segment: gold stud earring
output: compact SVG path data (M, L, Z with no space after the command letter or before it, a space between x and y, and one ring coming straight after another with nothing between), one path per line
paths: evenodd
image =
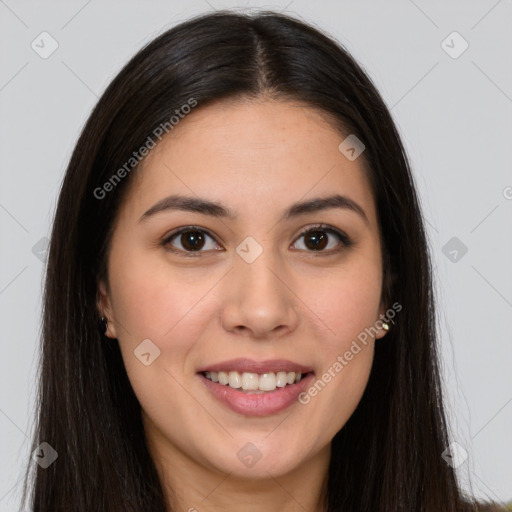
M391 330L390 329L390 325L386 322L383 322L382 324L382 328L387 331ZM390 321L392 324L396 324L395 323L391 318Z
M107 319L103 316L102 316L99 321L99 329L102 334L106 336L107 329L108 327L108 323Z

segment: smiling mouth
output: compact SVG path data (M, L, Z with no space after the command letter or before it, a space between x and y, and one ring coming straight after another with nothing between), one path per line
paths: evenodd
M212 382L227 386L236 390L250 394L257 394L270 393L279 389L287 387L297 383L313 372L308 372L304 373L298 372L290 372L282 371L261 373L230 371L221 371L217 372L211 371L200 372L204 377Z

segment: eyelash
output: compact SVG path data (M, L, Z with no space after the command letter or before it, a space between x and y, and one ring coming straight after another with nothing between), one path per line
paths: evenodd
M298 236L296 240L314 231L323 231L337 237L341 245L334 249L316 251L310 250L305 252L313 253L317 256L337 254L343 250L352 246L353 242L345 233L326 224L321 223L309 227L302 231ZM183 251L183 250L170 247L170 242L176 237L184 233L192 231L197 231L207 235L217 243L214 236L207 230L198 226L191 225L180 228L164 238L160 244L165 247L171 252L187 257L201 257L201 252L207 252L205 251Z

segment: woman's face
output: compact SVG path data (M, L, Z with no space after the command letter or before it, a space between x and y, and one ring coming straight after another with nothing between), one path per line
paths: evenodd
M380 302L382 281L381 251L375 206L361 158L350 161L338 148L344 137L315 110L299 104L270 100L241 103L225 102L197 109L184 119L152 150L134 176L116 223L108 260L108 283L100 283L102 312L109 319L108 335L118 339L127 373L142 408L148 442L161 461L180 460L182 466L254 478L285 475L319 458L327 462L331 440L355 410L368 381L375 341L370 335L364 344L356 338L378 322L386 307ZM201 372L211 369L228 372L229 384L212 383ZM309 372L302 382L291 384L293 368ZM259 393L236 389L242 382L245 387L258 387ZM229 360L250 359L247 365ZM186 226L189 233L173 235ZM277 390L260 392L266 385ZM386 334L380 327L377 339Z

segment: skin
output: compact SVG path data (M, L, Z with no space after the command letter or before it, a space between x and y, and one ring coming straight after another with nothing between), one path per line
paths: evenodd
M285 358L313 367L317 379L335 363L364 329L375 325L389 306L381 303L382 273L381 250L375 204L361 158L351 162L337 149L344 136L318 111L301 104L266 99L224 102L196 109L178 124L146 158L143 167L136 171L118 215L108 257L108 280L100 283L98 308L109 319L107 336L118 339L129 379L141 404L148 446L169 496L172 488L180 510L230 511L234 502L241 511L322 511L321 494L329 466L331 441L354 411L367 384L373 358L375 340L370 337L366 346L307 404L296 403L280 413L262 417L247 417L229 410L209 393L196 373L200 367L237 357L262 359ZM174 210L162 211L139 222L139 218L154 204L173 193L214 200L238 212L236 220L222 219L199 213ZM333 208L280 222L283 210L293 203L335 193L346 195L363 207L368 220L350 210ZM161 243L174 229L195 224L210 232L198 258L174 253L169 249L184 250L183 237L177 236L165 247ZM321 222L344 232L355 244L345 249L335 235L329 235L329 246L316 252L300 232ZM236 247L249 235L263 247L263 253L250 265L236 253ZM148 337L160 349L160 355L147 367L132 352ZM247 467L237 458L237 452L250 441L263 456L253 467ZM381 328L375 338L382 338L387 332Z

